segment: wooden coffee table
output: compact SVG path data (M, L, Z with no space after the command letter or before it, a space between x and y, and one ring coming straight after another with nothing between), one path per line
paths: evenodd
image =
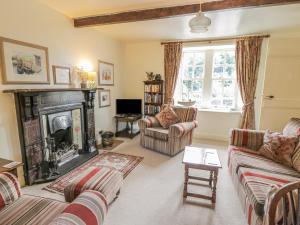
M219 168L222 168L218 155L217 151L215 149L203 148L199 148L195 147L187 146L184 153L183 162L185 165L185 176L183 196L185 198L189 197L187 196L211 200L214 204L216 201L216 188ZM212 195L210 196L187 192L187 187L189 183L189 180L194 180L207 181L212 191ZM189 169L194 169L205 170L210 172L210 177L206 178L194 176L189 176Z

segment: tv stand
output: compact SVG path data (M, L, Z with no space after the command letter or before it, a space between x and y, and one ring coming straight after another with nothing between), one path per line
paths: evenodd
M118 137L128 137L132 139L132 138L136 136L140 133L139 129L138 131L134 131L133 128L133 123L137 121L142 118L142 115L140 114L131 114L133 115L127 114L119 114L115 116L116 124L116 132L115 136ZM122 130L119 131L119 123L121 122L125 122L126 124L126 128ZM130 122L130 127L129 125Z

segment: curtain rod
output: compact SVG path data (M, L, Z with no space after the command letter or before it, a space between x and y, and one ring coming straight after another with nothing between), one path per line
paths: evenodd
M265 35L259 35L243 36L230 37L224 38L209 39L191 40L183 40L173 41L169 41L161 42L161 45L165 45L169 43L179 43L177 42L186 43L196 43L207 42L209 43L217 41L218 41L235 40L243 38L252 37L271 38L269 34Z

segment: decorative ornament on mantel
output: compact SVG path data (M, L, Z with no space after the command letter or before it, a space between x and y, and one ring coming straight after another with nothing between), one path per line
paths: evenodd
M202 11L202 2L200 2L200 9L196 16L192 18L189 22L190 32L193 33L204 33L208 31L208 28L211 24L211 19L205 15Z

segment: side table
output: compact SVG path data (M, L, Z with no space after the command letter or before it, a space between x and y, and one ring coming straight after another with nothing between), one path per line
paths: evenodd
M216 202L216 190L218 174L219 168L222 168L216 149L201 148L186 146L184 153L183 162L185 165L185 176L183 196L184 198L191 197L200 198L210 200L214 203ZM212 195L210 196L204 195L188 192L187 187L188 189L189 179L194 180L207 181L212 191ZM210 172L210 177L208 178L199 177L195 176L191 176L189 173L189 169L194 169L205 170Z
M9 160L1 158L0 159L0 172L9 172L13 174L17 177L18 177L17 170L18 167L23 166L23 163L19 162L14 165L13 166L9 168L5 167L2 167L10 163L15 162L10 160Z

